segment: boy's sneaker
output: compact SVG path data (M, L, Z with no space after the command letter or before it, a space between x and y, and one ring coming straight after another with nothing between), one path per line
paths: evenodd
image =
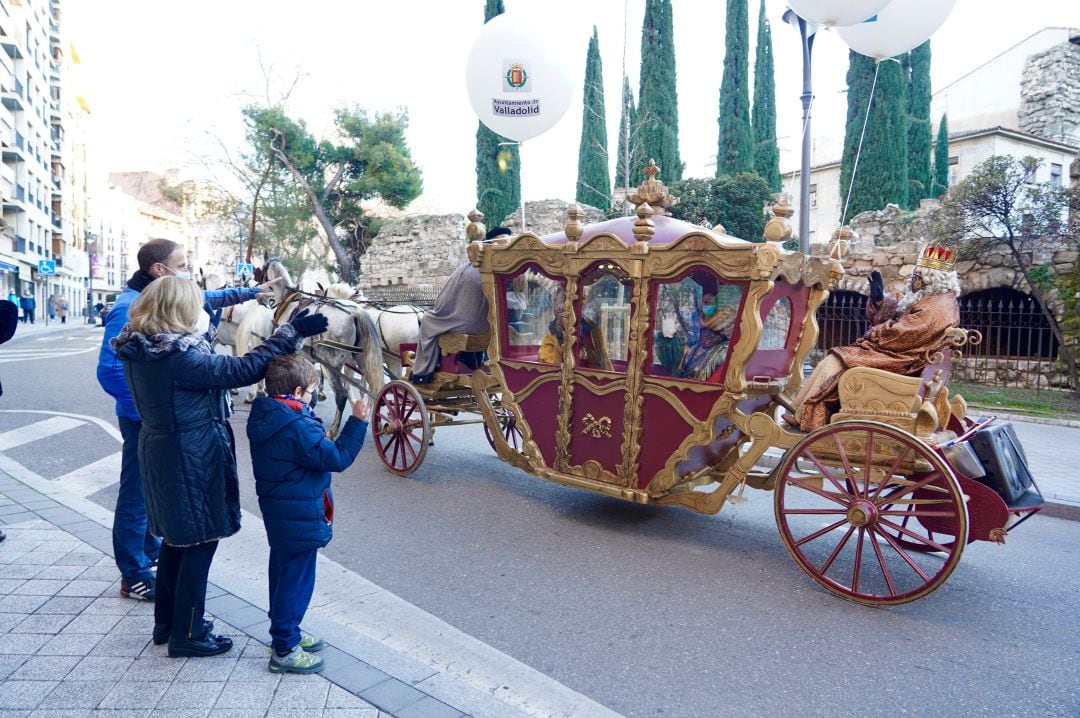
M323 649L325 645L324 640L320 637L301 630L301 638L299 646L303 651L311 653L317 652Z
M306 651L298 645L285 656L279 656L275 651L271 653L268 666L270 673L290 673L305 674L318 672L323 669L324 663L322 658Z
M145 579L129 583L125 581L121 582L120 592L122 597L149 601L153 602L156 598L155 587L155 583L153 579Z

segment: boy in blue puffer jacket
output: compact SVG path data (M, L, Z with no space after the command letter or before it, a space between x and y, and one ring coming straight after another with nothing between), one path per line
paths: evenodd
M322 639L302 631L299 627L314 591L317 550L327 545L332 537L333 499L330 487L332 473L348 469L360 452L368 427L368 407L364 397L353 403L352 413L335 442L326 437L322 423L309 407L320 375L314 365L299 355L281 355L270 361L264 382L268 396L254 400L247 426L259 503L270 547L269 568L269 613L272 647L269 668L270 672L312 673L323 669L323 660L313 654L324 646Z

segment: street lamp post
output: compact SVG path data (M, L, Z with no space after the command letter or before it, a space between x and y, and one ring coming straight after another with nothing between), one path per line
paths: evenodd
M800 179L799 222L799 251L804 254L809 254L809 221L811 145L811 108L813 100L811 70L811 58L814 40L818 27L789 9L783 15L784 22L796 26L799 31L802 45L802 69L803 85L801 97L803 112L802 141Z
M87 303L87 323L93 325L95 321L93 314L93 249L96 245L97 238L93 233L87 232L85 236L85 241L88 263Z

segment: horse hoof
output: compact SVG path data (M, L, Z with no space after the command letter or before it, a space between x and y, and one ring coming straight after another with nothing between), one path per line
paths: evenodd
M320 391L318 395L318 401L325 401L327 400L327 396L324 392Z

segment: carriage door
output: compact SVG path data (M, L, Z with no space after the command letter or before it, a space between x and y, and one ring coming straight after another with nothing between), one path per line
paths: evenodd
M562 416L568 418L568 460L562 470L619 485L631 486L635 472L632 454L623 446L631 441L631 427L623 424L629 374L634 373L629 344L633 317L632 302L634 283L625 270L614 262L604 261L593 265L581 275L574 308L577 324L576 340L573 347L574 371L564 373L564 382L570 381L569 407L563 407Z

